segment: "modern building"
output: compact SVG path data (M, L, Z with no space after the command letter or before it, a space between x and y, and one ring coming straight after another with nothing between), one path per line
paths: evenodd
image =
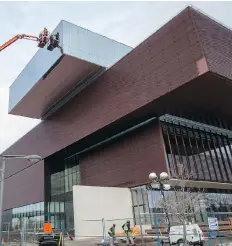
M4 198L4 222L16 223L23 217L42 222L49 216L57 229L61 226L61 222L65 222L66 228L73 228L72 186L77 185L120 187L135 187L147 184L149 173L153 171L159 173L165 171L175 178L176 167L181 163L194 174L192 183L206 188L208 194L216 194L231 199L232 183L232 114L231 110L232 96L232 41L232 31L194 8L189 6L134 49L102 36L64 21L59 24L55 31L60 31L62 52L59 48L51 52L46 49L39 50L10 87L9 113L32 118L42 119L42 122L5 151L4 154L38 154L45 159L33 165L17 160L7 162ZM219 205L218 210L232 212L231 203ZM139 205L146 211L147 198L143 198Z

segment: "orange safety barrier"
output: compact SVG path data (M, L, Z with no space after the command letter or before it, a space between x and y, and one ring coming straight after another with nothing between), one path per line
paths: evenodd
M135 236L139 236L140 235L140 231L138 227L136 226L130 229L132 229L132 235ZM125 232L117 232L116 231L115 236L122 237L126 236Z

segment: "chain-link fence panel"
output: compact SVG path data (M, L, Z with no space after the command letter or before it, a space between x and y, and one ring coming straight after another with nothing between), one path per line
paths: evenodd
M51 245L52 244L63 246L61 245L66 241L73 241L74 235L74 228L67 229L67 228L63 230L59 229L54 229L52 230L52 234L49 235L44 233L43 227L43 223L41 222L34 222L26 220L21 220L19 224L11 223L4 223L3 225L2 238L2 244L9 245L31 246L36 245L42 245L42 242L42 241L49 240Z

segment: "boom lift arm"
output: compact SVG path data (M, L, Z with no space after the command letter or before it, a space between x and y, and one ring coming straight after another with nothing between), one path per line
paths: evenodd
M37 37L23 34L21 35L17 35L2 45L0 47L0 52L2 51L18 40L20 39L24 39L36 41L38 42L39 41L39 37L38 39Z
M16 42L17 40L22 39L30 40L38 42L38 47L40 48L44 48L44 46L48 43L49 43L47 49L50 51L57 47L61 48L59 45L59 33L57 33L54 35L50 35L50 34L46 28L44 28L44 29L39 35L39 37L23 34L21 34L17 35L2 45L0 45L0 52L7 48L8 47L12 44Z

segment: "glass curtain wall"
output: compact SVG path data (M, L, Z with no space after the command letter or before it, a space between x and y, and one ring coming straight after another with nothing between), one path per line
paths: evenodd
M44 202L39 202L41 203L37 203L24 206L11 209L7 210L3 212L3 230L6 230L9 226L10 230L16 230L20 229L22 225L22 220L27 221L29 229L33 228L33 229L37 230L41 230L43 228L44 218Z
M80 184L80 173L79 160L77 156L66 159L61 156L50 158L46 163L45 171L46 181L46 216L46 220L50 220L53 224L53 228L57 229L61 229L63 226L68 229L72 230L74 228L73 211L73 202L72 189L73 185L77 185Z
M184 167L194 180L201 180L221 182L232 182L232 132L223 129L212 127L194 122L181 122L177 120L173 120L169 117L167 121L163 116L161 123L166 150L168 163L170 171L172 177L177 177L180 171L178 167Z
M131 189L135 224L139 225L140 221L139 217L141 217L142 224L148 224L154 225L154 217L159 224L165 224L166 220L163 207L161 202L162 198L159 190L146 190L145 186L137 190ZM216 217L220 220L228 220L228 218L232 217L232 190L212 189L206 189L203 193L201 198L199 202L200 212L199 214L194 214L193 217L194 221L199 222L204 222L204 213L207 213L208 216ZM178 222L175 215L168 214L171 222ZM171 190L169 191L163 191L165 196L170 192L174 192ZM140 216L138 215L140 210Z
M190 178L201 181L225 182L230 183L232 179L232 131L224 128L219 128L227 124L221 120L217 122L213 117L214 126L170 115L165 115L160 117L160 123L163 134L170 173L173 178L177 177L180 173L180 167L185 169ZM146 187L140 187L140 191L131 189L133 202L133 208L136 224L139 224L138 218L139 210L143 223L154 224L154 217L160 223L165 223L164 209L161 204L161 195L159 190L147 190ZM209 216L215 216L220 220L226 220L232 216L232 190L204 189L203 196L199 202L200 213L193 216L196 222L204 222L204 212ZM174 215L170 215L171 222L175 222L176 218ZM163 192L166 195L173 190ZM207 119L203 121L207 124ZM220 124L215 124L219 122Z
M132 197L133 210L134 214L135 224L140 224L140 220L141 220L141 224L147 225L145 224L151 224L151 220L152 220L150 213L151 212L149 208L149 198L145 189L144 190L145 186L143 186L137 191L132 189L131 191ZM138 215L140 211L140 218Z

